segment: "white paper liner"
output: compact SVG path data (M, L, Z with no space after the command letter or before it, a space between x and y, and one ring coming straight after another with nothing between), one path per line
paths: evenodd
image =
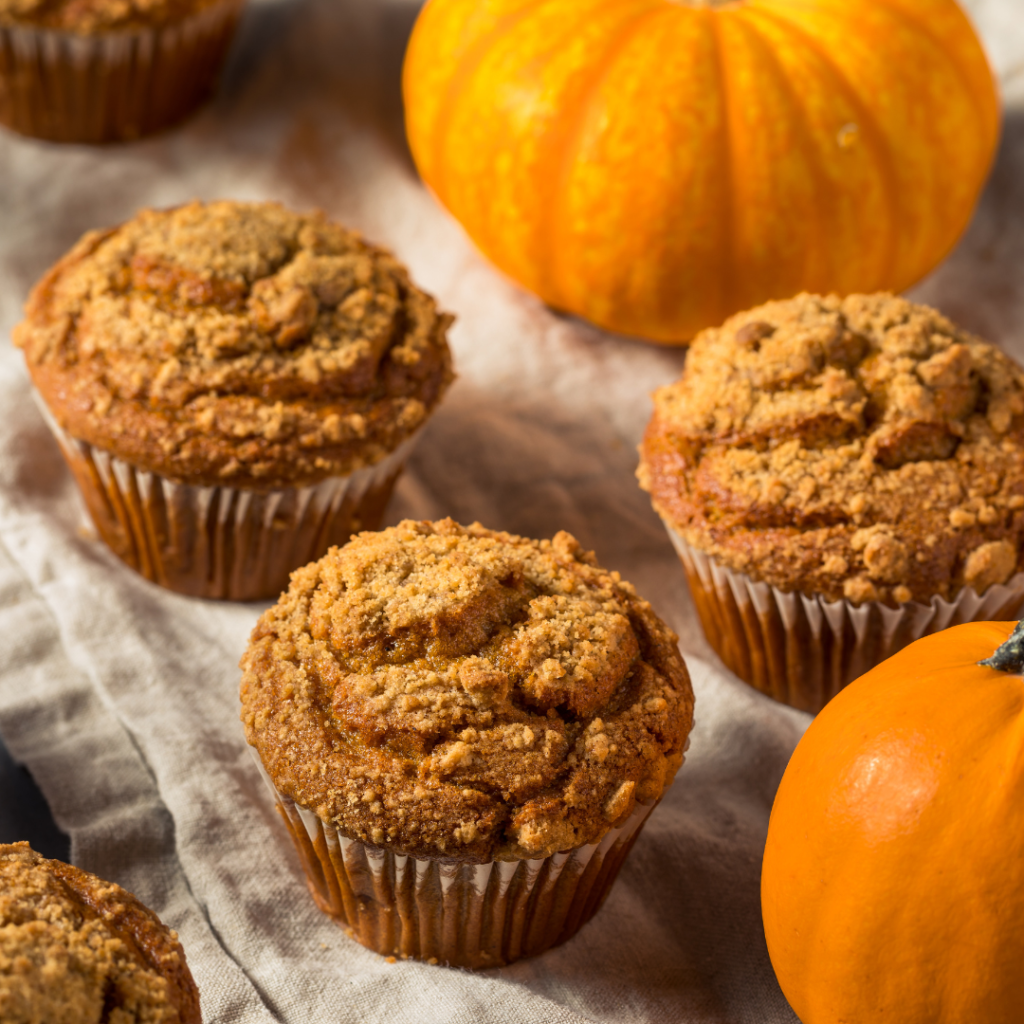
M712 647L734 673L757 689L792 707L816 713L843 687L914 640L964 622L1013 620L1024 599L1024 573L1018 573L1004 584L990 586L981 596L971 587L964 587L951 602L937 595L927 604L910 602L892 608L874 600L856 606L846 600L827 601L819 596L785 592L725 567L691 546L666 523L666 528L685 569L703 628Z
M312 895L319 908L343 926L357 941L381 954L477 969L499 966L539 954L573 936L600 907L653 806L638 804L624 825L611 830L600 842L539 859L471 864L420 858L399 854L350 839L277 790L254 749L250 749L261 774L270 789L302 861Z
M185 117L212 92L245 0L222 0L175 23L160 27L130 29L87 35L27 26L0 26L0 122L23 134L60 142L98 142L132 139L161 129Z
M346 543L352 533L377 528L396 479L416 441L416 433L380 462L342 477L332 477L314 485L262 491L222 486L197 486L176 482L136 467L64 432L37 394L37 402L75 476L95 529L117 556L148 579L167 588L191 596L236 600L254 600L277 596L288 584L289 572L321 557L331 545Z

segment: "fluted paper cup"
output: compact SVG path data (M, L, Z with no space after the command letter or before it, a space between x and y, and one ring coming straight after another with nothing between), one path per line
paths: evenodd
M783 591L725 567L692 546L666 523L666 528L683 564L705 635L724 663L741 679L778 701L815 714L843 687L914 640L960 623L1012 619L1024 601L1024 573L1018 573L1005 583L991 586L981 594L966 586L951 601L935 595L928 604L909 602L893 608L875 600L856 605L844 599L829 602L815 595Z
M165 26L110 31L88 35L20 25L0 26L0 123L22 134L53 141L95 143L133 139L160 130L184 118L213 91L245 0L221 0L193 14Z
M87 509L98 534L119 558L146 578L173 591L193 596L243 601L275 597L287 587L290 572L323 556L329 547L346 543L353 533L378 528L396 480L417 438L414 434L380 462L345 476L332 477L313 485L263 491L223 486L191 486L145 471L64 432L40 399L38 403L78 484Z
M610 831L600 842L534 860L494 861L478 864L412 857L350 839L278 791L253 750L254 759L270 789L301 860L314 902L359 942L383 955L477 969L501 966L538 954L569 939L599 910L654 805L638 805L623 825Z

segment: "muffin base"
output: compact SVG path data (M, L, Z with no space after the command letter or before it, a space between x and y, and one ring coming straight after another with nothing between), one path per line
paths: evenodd
M252 751L302 862L311 894L318 907L363 945L383 955L477 969L502 966L543 952L573 936L600 908L654 805L638 805L625 824L612 830L599 842L540 859L476 864L414 858L351 840L278 791Z
M78 484L87 509L100 537L122 561L151 581L175 592L197 597L244 601L276 597L287 586L290 572L323 556L329 547L346 543L353 533L378 528L395 483L416 440L415 434L379 463L344 476L329 478L315 485L262 491L222 486L197 486L180 483L136 467L64 432L40 400L39 404Z
M669 534L685 570L704 633L719 657L737 676L768 696L801 710L817 713L840 689L911 642L954 625L975 621L996 621L1014 618L1024 599L1024 573L1019 573L1004 584L991 586L981 595L967 586L950 602L936 595L929 604L911 602L892 608L877 601L854 605L847 600L827 601L818 596L784 592L726 567L690 545L666 523Z
M110 32L90 36L26 26L0 26L0 123L24 135L59 142L95 143L130 140L165 128L187 116L213 92L245 0L223 0L172 25Z

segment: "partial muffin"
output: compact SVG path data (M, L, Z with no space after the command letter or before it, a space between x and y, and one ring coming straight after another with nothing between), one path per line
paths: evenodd
M1024 599L1021 546L1024 535L1024 371L993 345L962 331L935 310L886 294L822 297L803 295L742 313L694 340L681 380L655 393L655 412L644 437L638 474L681 554L707 637L732 671L768 694L815 712L842 686L917 637L961 621L1010 618Z
M193 111L213 91L245 0L0 0L0 123L22 134L53 141L95 143L134 139L172 125Z
M89 233L45 275L29 296L24 321L13 332L101 537L131 566L165 587L199 596L251 599L277 595L291 572L361 529L377 526L411 443L453 379L446 332L451 319L410 282L406 269L390 255L317 213L297 214L273 203L221 202L143 212L119 228Z
M599 908L640 828L682 762L692 721L693 693L674 635L620 576L606 571L567 533L539 542L447 520L435 523L406 521L380 533L365 533L294 574L288 592L260 618L242 662L242 719L305 866L316 903L377 952L473 967L495 966L540 952L572 936Z
M24 842L0 846L0 1019L6 1024L81 1024L94 1021L121 1024L201 1024L199 997L176 934L164 926L155 915L123 888L59 861L44 859Z

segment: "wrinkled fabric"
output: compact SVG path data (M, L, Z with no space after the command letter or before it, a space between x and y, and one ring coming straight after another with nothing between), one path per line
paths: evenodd
M201 992L206 1022L438 1022L579 1024L583 1021L736 1024L791 1024L795 1020L773 978L759 918L759 866L773 794L808 717L757 695L725 670L704 641L668 537L633 478L636 446L650 412L649 392L679 374L685 354L621 339L550 311L493 270L419 183L403 143L398 82L402 53L418 4L401 0L265 0L250 7L219 98L184 127L155 139L116 148L61 147L0 135L0 624L0 733L13 755L29 768L71 841L73 862L131 889L179 932ZM238 659L262 606L205 602L165 593L127 570L85 530L76 491L30 395L22 360L7 340L31 283L87 229L123 221L139 207L225 196L318 207L391 248L458 319L451 336L459 379L429 425L387 512L387 519L452 517L538 538L566 529L633 584L677 631L695 683L697 722L685 765L639 839L604 908L574 939L537 959L477 974L409 962L390 963L356 944L313 906L294 852L251 760L238 719ZM1023 357L1024 336L1024 24L1019 0L976 0L968 5L988 45L1008 109L998 162L971 229L948 261L910 294Z

